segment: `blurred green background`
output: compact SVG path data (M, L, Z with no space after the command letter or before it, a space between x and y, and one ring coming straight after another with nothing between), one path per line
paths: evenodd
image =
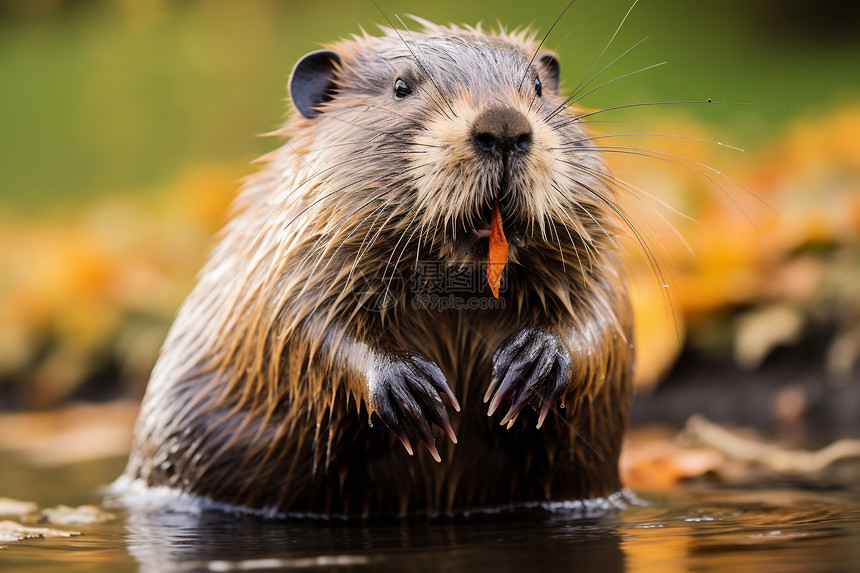
M277 0L0 0L0 409L44 408L75 399L140 394L172 316L191 285L241 176L256 170L250 162L281 142L258 136L282 125L286 111L286 81L294 62L304 53L365 28L372 32L384 18L371 0L312 2ZM735 177L781 213L775 223L756 201L726 210L718 203L724 191L694 170L667 171L655 161L622 174L706 226L677 224L694 249L692 257L670 233L657 232L670 262L676 306L634 287L640 316L640 374L650 386L675 362L680 340L725 348L752 335L759 350L734 355L745 367L756 366L777 346L804 340L793 325L827 325L825 338L840 349L832 370L850 378L860 350L860 294L856 294L860 215L860 2L772 0L706 2L641 0L635 6L599 68L642 39L648 38L592 85L665 61L666 65L610 83L585 97L581 104L592 109L647 101L708 100L762 104L640 107L595 117L594 127L609 132L665 131L730 143L746 150L743 155L685 140L664 140L654 146L711 165ZM597 59L632 4L631 0L577 0L545 42L561 54L563 87L575 87ZM566 6L566 1L378 1L386 15L413 14L438 22L532 27L545 33ZM768 336L759 336L756 325L733 330L736 319L761 311ZM748 198L745 190L722 178L730 202Z
M296 2L287 0L207 1L123 0L2 0L0 4L0 200L3 208L31 212L75 203L98 195L139 192L171 180L189 165L203 160L245 163L271 148L274 143L254 136L280 125L284 117L285 82L294 61L306 51L357 31L360 24L370 30L383 19L371 1ZM648 40L617 64L615 75L667 60L667 65L612 84L590 95L583 103L595 107L643 101L696 99L789 104L781 106L722 109L689 106L684 110L718 126L715 134L747 148L791 117L837 105L860 97L860 6L856 2L781 0L694 2L682 0L645 0L637 4L610 51L612 57L647 35ZM546 41L550 48L560 47L566 86L574 86L606 44L632 2L578 0ZM530 25L545 32L565 6L565 1L383 1L379 4L388 15L413 13L437 22ZM613 117L641 117L648 110Z

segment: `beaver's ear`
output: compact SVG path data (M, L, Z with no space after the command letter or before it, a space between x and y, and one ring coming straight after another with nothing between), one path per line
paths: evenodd
M292 101L298 110L304 117L312 119L322 113L316 108L319 104L331 100L335 86L333 79L336 66L340 64L341 58L337 53L331 50L318 50L305 55L296 63L289 80L289 90Z
M560 64L555 54L548 52L541 52L537 59L547 72L547 74L542 74L542 83L553 92L557 93L560 86Z

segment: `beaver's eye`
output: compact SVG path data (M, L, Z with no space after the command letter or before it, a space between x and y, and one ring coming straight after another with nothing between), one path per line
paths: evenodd
M541 78L536 77L535 79L534 86L537 97L542 97L542 85L540 79Z
M411 85L401 78L396 78L394 85L394 92L396 99L402 99L408 96L413 93L413 89Z

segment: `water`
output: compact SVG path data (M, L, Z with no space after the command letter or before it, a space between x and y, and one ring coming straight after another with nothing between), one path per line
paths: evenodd
M456 519L373 522L276 521L217 513L189 514L116 511L118 518L103 524L61 527L83 531L82 537L7 543L0 553L0 571L54 572L151 571L269 571L307 569L315 571L512 571L555 570L617 572L731 571L735 573L751 572L860 571L860 491L821 491L786 488L761 490L718 489L713 487L681 490L668 495L641 494L650 505L590 517L573 510L531 510L514 514L482 515ZM36 500L42 505L102 502L96 488L119 474L123 459L51 469L30 468L18 458L0 453L0 495Z

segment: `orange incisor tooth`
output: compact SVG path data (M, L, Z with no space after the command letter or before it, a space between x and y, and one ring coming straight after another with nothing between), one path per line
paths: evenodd
M492 211L489 241L489 249L487 273L487 279L491 290L497 299L499 296L500 285L503 271L507 262L508 252L508 243L504 235L502 221L498 203L496 202Z

